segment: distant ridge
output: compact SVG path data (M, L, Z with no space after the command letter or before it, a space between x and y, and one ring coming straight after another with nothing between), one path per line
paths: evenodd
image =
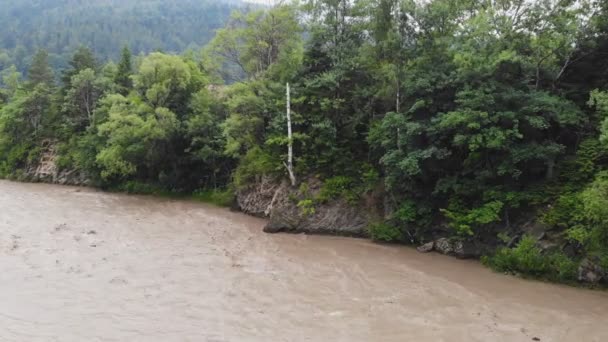
M35 51L40 47L49 51L51 64L57 68L63 68L71 53L80 45L84 45L92 49L100 60L116 59L122 46L126 44L137 54L158 50L170 52L181 52L188 49L197 49L205 44L213 37L215 30L223 26L233 10L239 8L243 9L257 5L239 0L99 0L92 1L75 0L0 0L0 21L2 25L0 32L0 70L14 64L21 70L25 69Z

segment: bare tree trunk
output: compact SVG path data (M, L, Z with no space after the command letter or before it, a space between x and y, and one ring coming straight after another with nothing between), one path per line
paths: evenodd
M547 161L546 177L546 180L548 180L552 179L554 175L555 161L553 158Z
M288 139L288 159L286 167L288 171L292 186L296 186L296 178L293 169L293 140L291 119L290 98L290 87L288 82L286 88L286 96L287 102L286 109L287 117Z

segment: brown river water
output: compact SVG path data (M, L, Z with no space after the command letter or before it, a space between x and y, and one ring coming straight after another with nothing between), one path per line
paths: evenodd
M608 293L534 282L494 273L476 262L458 260L434 254L419 254L410 248L376 245L364 240L300 235L267 235L261 232L265 221L194 202L106 193L93 190L38 184L23 184L0 181L0 341L318 341L322 342L389 341L608 341Z

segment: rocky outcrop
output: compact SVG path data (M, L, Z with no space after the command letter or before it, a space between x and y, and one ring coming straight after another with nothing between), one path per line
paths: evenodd
M26 180L34 182L41 182L65 185L71 185L84 186L89 185L90 181L86 174L80 171L73 169L65 169L61 170L58 168L56 163L57 157L56 145L51 141L45 141L42 145L42 149L39 160L37 162L33 163L26 169L25 176Z
M269 221L264 231L270 233L286 232L299 233L324 234L360 237L368 237L367 229L373 211L363 205L348 203L343 199L333 199L321 203L314 200L323 185L317 178L311 178L306 181L306 190L292 188L288 182L266 177L262 177L254 184L237 192L237 206L244 212L255 216L268 217Z
M257 181L245 188L238 190L236 194L236 209L253 216L264 217L269 217L276 201L281 197L288 196L290 189L289 185L286 181L282 181L272 177L265 176L261 176Z

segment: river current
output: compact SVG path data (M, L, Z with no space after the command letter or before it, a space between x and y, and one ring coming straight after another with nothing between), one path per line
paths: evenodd
M608 341L608 293L524 280L492 272L476 262L459 260L434 254L420 254L409 248L373 244L365 240L301 235L269 235L262 233L263 220L194 202L106 193L90 189L0 181L0 341L213 341L315 341L324 342L387 341Z

